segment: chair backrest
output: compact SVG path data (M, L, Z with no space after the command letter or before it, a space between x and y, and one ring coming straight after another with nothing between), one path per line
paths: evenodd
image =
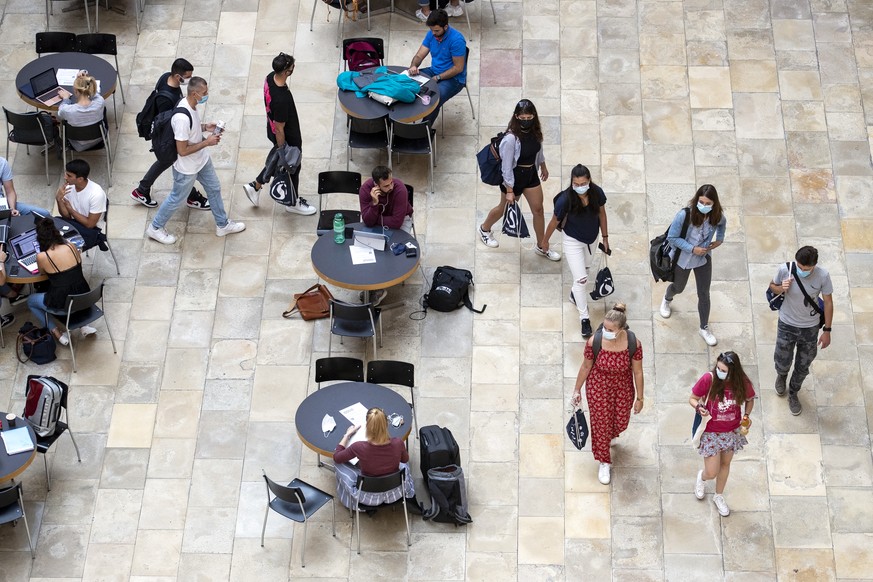
M117 44L116 35L105 33L89 33L76 36L76 51L91 54L100 54L117 55Z
M408 193L408 202L410 207L414 207L414 188L412 185L404 183Z
M418 123L408 124L396 121L392 121L392 136L408 139L423 139L428 141L430 145L430 140L433 130L427 123Z
M377 477L359 475L357 481L357 487L359 491L371 493L383 493L403 486L406 469L404 468L388 475Z
M349 45L355 42L366 42L371 44L376 50L379 60L384 64L385 53L384 50L384 42L382 38L376 37L358 37L354 38L343 39L341 56L345 62L347 59L347 49Z
M268 490L271 492L278 498L283 501L291 503L297 503L301 504L305 503L305 498L303 492L300 488L283 486L276 483L267 477L265 473L263 474Z
M71 139L85 141L95 139L105 139L106 135L103 121L96 122L90 125L82 126L74 126L68 123L65 119L63 122L63 135L66 140Z
M358 382L364 382L364 374L363 361L357 358L341 357L329 357L316 359L315 382L320 383L326 381L342 380Z
M67 296L67 308L70 313L75 313L81 310L88 309L94 306L102 299L104 283L102 282L89 291L85 293Z
M406 386L411 388L415 386L414 371L414 365L406 362L390 360L376 360L368 362L367 370L367 382L377 384L396 384Z
M373 317L372 312L374 308L371 303L363 304L351 304L335 300L330 300L331 312L331 318L333 318L349 321L356 321L373 322Z
M35 49L38 55L47 53L70 52L77 52L77 39L75 34L66 32L38 32L35 36Z
M359 172L341 171L330 171L326 172L320 172L318 176L318 194L337 193L341 193L358 194L362 183L362 177Z
M383 117L375 119L362 119L349 116L349 131L364 134L374 134L385 133L387 139L387 118Z
M0 509L2 510L12 505L20 502L21 483L16 483L16 484L1 491L0 492ZM21 517L17 515L9 514L10 519L7 521L12 521ZM3 512L0 510L0 516L1 518ZM6 523L4 520L0 523Z
M68 397L69 391L69 386L65 383L53 378L54 382L57 384L61 391L61 396L59 402L60 408L65 411L67 408ZM25 398L30 390L30 382L31 378L37 378L41 376L37 375L32 375L27 377L27 381L28 380L25 386Z
M41 138L43 144L49 139L45 131L46 128L42 121L40 112L16 113L3 108L8 126L11 125L16 134L16 139L12 141L19 143L34 143ZM28 139L29 137L34 139Z

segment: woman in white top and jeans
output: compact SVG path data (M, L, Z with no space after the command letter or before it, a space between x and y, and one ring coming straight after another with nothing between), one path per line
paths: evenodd
M71 126L78 127L88 126L104 120L104 99L97 91L97 82L95 78L89 75L87 71L80 71L73 83L74 93L71 94L62 88L60 93L64 100L59 106L57 118L67 121ZM76 151L86 151L102 143L102 139L98 138L84 141L76 140L68 140Z
M674 280L668 287L660 307L661 317L669 318L672 312L670 304L675 296L683 292L692 271L694 271L698 297L699 333L709 346L717 345L717 340L708 327L710 311L710 288L712 276L711 251L723 243L726 227L726 220L715 187L706 183L698 189L688 206L679 211L673 220L667 234L668 240L678 255L674 272ZM685 237L680 235L688 215L688 225Z

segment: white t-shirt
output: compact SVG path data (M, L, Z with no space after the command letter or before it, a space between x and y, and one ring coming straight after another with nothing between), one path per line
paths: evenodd
M102 187L92 180L88 180L86 186L80 192L74 187L68 189L66 196L70 202L75 211L87 217L91 214L104 213L107 205L107 197L105 192ZM98 223L103 220L101 215L101 219Z
M191 144L196 144L203 141L203 133L201 129L201 120L198 112L190 106L187 99L183 98L176 106L186 108L191 115L191 121L182 113L176 113L171 120L174 136L177 141L186 141ZM210 156L205 148L186 156L178 156L173 165L174 169L182 174L191 175L197 174L206 164Z

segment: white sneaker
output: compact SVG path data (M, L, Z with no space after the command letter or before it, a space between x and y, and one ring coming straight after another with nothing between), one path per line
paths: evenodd
M64 346L65 346L69 345L70 341L69 331L65 331L61 336L57 338L58 343L59 343Z
M696 482L694 490L695 495L698 500L703 500L705 496L705 483L702 478L703 470L699 470L697 474Z
M305 198L300 197L298 200L297 204L293 206L285 206L285 211L290 213L294 213L307 216L315 214L317 211L313 206L309 205Z
M700 335L709 346L714 346L717 344L717 340L715 336L711 333L707 326L698 330Z
M165 228L155 228L151 223L147 229L146 233L148 237L163 244L169 245L175 243L177 239L175 236L167 232Z
M240 222L236 222L228 219L227 224L223 227L216 227L216 236L222 237L231 234L242 232L246 227L244 223Z
M547 258L552 261L560 261L561 257L560 253L557 252L551 249L547 251L542 250L539 246L535 246L534 250L537 255Z
M669 300L668 302L665 297L662 301L660 308L660 315L665 319L670 317L672 312Z
M80 328L80 332L83 337L86 337L90 335L96 334L98 330L91 326L87 326L87 325Z
M495 248L499 246L499 242L492 236L491 231L483 231L480 225L477 228L478 235L480 239L487 247L491 248Z
M598 478L601 483L605 485L609 485L611 478L611 466L609 463L605 463L601 462L599 468L598 474Z
M730 510L722 494L715 494L713 497L713 501L716 506L719 513L722 517L726 517L730 514Z
M415 14L418 19L426 23L428 16L423 13L421 9L418 9Z
M454 6L450 4L446 6L445 10L446 10L448 16L452 17L456 17L463 16L464 12L459 2L458 6Z
M258 207L259 205L259 197L260 191L255 188L254 182L247 183L249 184L244 184L243 188L248 199L249 199L253 206Z

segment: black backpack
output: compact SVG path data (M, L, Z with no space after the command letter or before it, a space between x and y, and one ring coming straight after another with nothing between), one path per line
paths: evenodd
M453 465L428 469L427 484L431 499L431 505L429 509L425 509L422 514L423 519L443 523L452 523L458 526L472 523L472 519L469 515L464 474L461 466Z
M173 116L177 113L184 113L189 119L189 123L193 128L193 120L188 109L183 107L177 107L173 109L159 113L154 119L152 130L152 147L150 151L153 151L158 161L165 163L172 163L178 158L178 152L175 137L171 121Z
M157 106L157 99L160 94L172 100L176 97L171 93L167 91L160 91L156 88L152 92L147 99L141 111L137 114L136 119L137 132L140 137L147 140L152 140L153 124L154 120L159 114Z
M424 309L430 308L442 312L450 312L464 306L476 313L483 313L487 305L480 310L476 310L472 305L469 295L469 287L474 284L472 274L469 270L455 268L448 266L440 266L435 270L430 291L424 297Z
M476 156L482 182L491 185L500 185L503 181L501 167L501 160L499 152L499 146L506 133L501 132L491 139L488 145L478 152Z
M650 265L652 274L656 282L660 281L671 282L674 280L674 269L682 250L673 248L666 237L670 227L663 234L658 236L650 241ZM680 238L684 238L687 232L690 221L690 208L684 208L685 213L685 217L680 234Z

